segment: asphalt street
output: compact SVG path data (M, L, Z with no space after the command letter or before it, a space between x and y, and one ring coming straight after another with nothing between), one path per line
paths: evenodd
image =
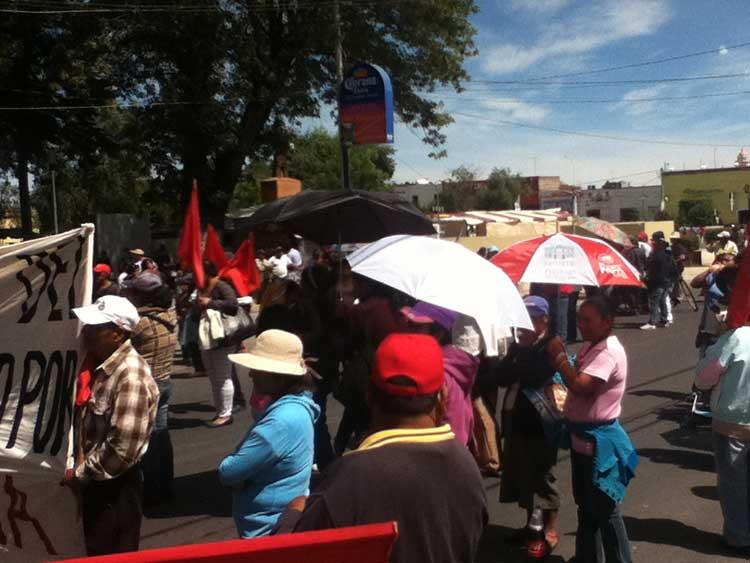
M681 304L675 310L676 323L672 327L649 332L638 330L645 317L623 317L618 319L616 332L625 345L630 363L628 389L623 406L622 420L638 449L641 461L636 479L631 482L623 508L636 562L718 562L743 560L727 552L721 545L721 514L717 499L710 430L705 424L687 428L683 423L691 408L688 400L697 354L693 343L699 315ZM213 416L208 379L194 376L190 368L178 364L174 378L170 427L175 450L176 481L175 500L147 511L142 530L142 549L236 538L229 492L219 484L215 470L222 458L235 447L247 430L251 419L248 410L238 413L232 426L210 430L203 423ZM505 539L523 523L524 514L517 506L497 503L499 479L485 479L490 519L484 535L478 560L483 563L521 561L521 552L506 545ZM549 561L566 561L573 556L576 515L570 488L570 463L566 452L561 452L557 478L564 498L560 521L561 543ZM329 408L329 424L334 431L341 413L341 406L332 399ZM243 381L245 394L249 396L250 382Z

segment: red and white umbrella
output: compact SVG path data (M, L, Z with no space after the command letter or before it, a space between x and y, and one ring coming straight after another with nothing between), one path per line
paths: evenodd
M557 233L519 242L508 247L491 259L492 263L499 267L515 282L601 286L641 286L640 273L627 260L611 246L602 240L579 236Z

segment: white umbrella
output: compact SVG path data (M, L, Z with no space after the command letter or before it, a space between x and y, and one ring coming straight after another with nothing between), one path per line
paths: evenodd
M420 236L398 235L384 238L365 246L348 257L352 270L357 273L399 290L419 300L428 302L473 317L479 326L489 355L497 354L497 339L506 334L509 327L532 328L532 324L517 288L506 274L489 262L457 243Z

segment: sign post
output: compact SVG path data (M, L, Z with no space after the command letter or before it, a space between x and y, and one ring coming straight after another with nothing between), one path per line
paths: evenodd
M393 122L394 112L393 91L389 75L380 66L364 63L359 63L350 68L341 81L339 92L339 121L342 138L343 158L344 167L343 174L345 187L351 190L348 152L351 145L394 143Z

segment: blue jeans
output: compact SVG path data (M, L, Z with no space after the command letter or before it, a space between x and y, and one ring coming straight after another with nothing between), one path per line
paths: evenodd
M144 479L143 486L144 498L151 502L157 502L172 496L172 482L174 477L173 450L168 428L168 422L169 400L171 396L171 378L160 381L156 381L160 394L154 429L150 438L148 448L141 461L141 467Z
M668 321L667 312L667 305L666 301L668 297L668 288L664 287L655 287L650 289L649 290L649 323L653 325L660 323L665 323Z
M571 455L573 490L574 499L578 508L578 526L576 536L576 561L583 563L596 563L601 560L600 555L603 550L605 563L633 563L628 536L619 506L611 498L594 486L593 477L594 465L593 458L573 451Z
M729 545L740 547L750 547L750 443L713 432L713 441L717 472L717 486L719 499L724 519L723 534L726 541Z

